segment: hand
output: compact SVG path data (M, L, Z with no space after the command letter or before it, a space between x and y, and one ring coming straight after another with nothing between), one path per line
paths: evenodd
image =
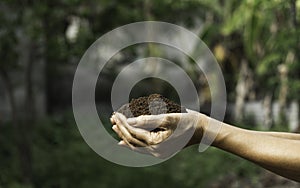
M134 118L125 119L127 118L120 113L116 113L112 116L111 121L113 125L113 129L118 135L123 140L119 142L119 145L127 147L138 152L152 155L161 158L166 158L176 153L184 147L194 144L199 143L202 137L205 126L206 116L200 113L191 110L187 110L187 113L175 113L155 115L145 115Z

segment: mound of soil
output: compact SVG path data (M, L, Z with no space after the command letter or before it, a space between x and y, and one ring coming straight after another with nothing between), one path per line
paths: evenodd
M170 113L187 113L186 109L178 104L166 98L159 94L150 94L152 95L141 97L136 99L132 99L130 103L124 105L117 110L117 112L124 114L127 118L133 117L137 117L141 115L154 115Z

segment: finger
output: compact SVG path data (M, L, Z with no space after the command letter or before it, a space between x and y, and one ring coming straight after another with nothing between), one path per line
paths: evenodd
M147 130L156 132L156 131L167 130L171 128L174 129L174 127L176 127L182 116L182 114L180 113L168 113L170 114L151 115L140 116L136 118L130 118L126 121L128 122L129 120L129 124L134 127L145 129Z
M111 124L115 125L113 124L115 124L115 121L112 116L110 119Z
M188 109L187 109L185 110L189 113L200 113L194 110Z
M128 147L126 143L125 144L124 140L122 140L118 142L118 145L121 146Z
M172 131L170 130L166 130L168 131L164 131L152 132L150 134L150 139L152 143L150 144L155 145L156 145L162 142L168 138L172 133Z
M168 127L165 126L168 125L176 125L178 120L178 115L180 115L181 114L173 113L171 114L156 115L144 116L140 116L140 118L136 118L136 120L131 119L131 124L135 121L148 122L155 123L162 122L161 125L158 124L160 130L158 131L145 131L143 126L137 128L137 126L133 126L124 124L128 130L131 134L135 135L135 137L141 140L143 140L149 145L155 145L162 142L166 139L172 134L173 130L172 128ZM138 122L134 122L137 123L138 125ZM140 128L143 127L143 129Z
M127 140L127 139L119 128L118 125L114 125L112 128L121 139L123 139Z
M155 145L163 141L171 135L172 131L173 130L168 129L168 130L153 132L148 131L143 129L133 127L127 124L124 124L126 128L130 133L132 135L136 138L140 140L142 140L148 144L146 145Z
M118 114L116 114L116 115L121 122L131 135L138 139L145 141L148 145L153 145L157 144L161 142L171 134L167 134L171 131L170 130L166 131L162 131L152 132L142 129L131 126L126 122L126 118Z
M150 131L149 131L142 129L133 127L129 125L127 125L125 126L128 131L129 131L131 135L140 140L142 140L146 142L148 144L152 144L150 135Z
M116 124L119 130L123 136L128 142L133 144L137 146L141 146L143 147L147 146L146 144L135 138L134 138L126 128L125 126L127 125L126 118L122 114L118 113L116 113L115 116Z
M113 125L112 127L113 131L117 134L120 139L123 139L123 135L122 134L118 128L117 125Z
M126 138L123 136L122 132L118 129L117 125L114 125L112 128L116 133L122 140L125 144L126 143L129 148L134 148L134 146L128 142Z
M122 116L116 115L120 121L123 126L124 124L124 126L132 136L136 138L144 141L148 144L152 144L151 139L150 141L151 136L150 138L150 133L149 131L131 126L126 122L126 118Z
M113 125L112 129L114 130L121 139L123 139L124 142L128 145L130 146L128 147L135 147L131 144L130 143L127 138L127 137L124 136L122 132L119 128L118 125ZM115 113L112 117L113 121L117 121L116 119L119 117L116 117Z
M164 121L167 115L165 114L162 114L158 115L145 115L139 116L135 118L129 118L127 119L127 123L132 126L141 128L149 130L150 129L154 129L163 124Z
M117 113L113 112L112 116L110 118L111 123L114 125L116 124L116 119L115 114Z

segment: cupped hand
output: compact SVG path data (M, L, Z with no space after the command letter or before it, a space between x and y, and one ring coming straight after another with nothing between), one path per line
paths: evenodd
M155 157L164 158L171 156L179 151L184 147L194 144L199 143L202 137L205 127L206 116L198 112L187 109L187 113L174 113L155 115L144 115L134 118L127 119L122 113L114 113L111 118L111 121L113 125L112 129L115 131L122 140L119 143L119 145L127 147L134 151L155 156Z

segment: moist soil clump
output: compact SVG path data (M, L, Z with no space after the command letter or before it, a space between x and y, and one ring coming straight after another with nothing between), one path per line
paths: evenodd
M123 114L128 118L141 116L139 115L154 115L170 113L187 113L186 108L181 106L178 104L166 98L159 94L150 94L152 95L136 98L138 99L132 99L131 102L124 105L116 111Z

